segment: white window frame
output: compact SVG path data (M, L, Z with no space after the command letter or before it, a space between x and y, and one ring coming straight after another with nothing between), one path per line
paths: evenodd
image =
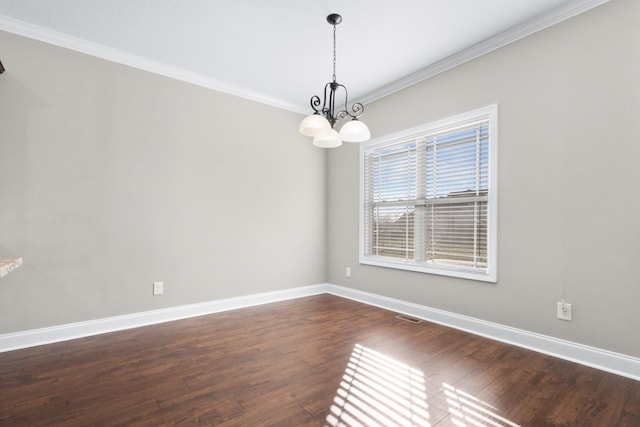
M498 204L497 178L498 164L498 106L494 104L489 106L384 136L360 144L360 156L359 241L359 262L363 264L455 277L497 283L497 250L498 238L497 234ZM488 146L489 150L488 193L487 267L484 271L452 266L433 266L419 261L396 258L368 255L365 246L365 233L370 233L365 228L365 198L366 192L365 185L365 154L373 149L379 149L449 131L468 126L474 123L489 120L489 131ZM418 230L416 225L416 234L425 230ZM419 242L415 246L419 251Z

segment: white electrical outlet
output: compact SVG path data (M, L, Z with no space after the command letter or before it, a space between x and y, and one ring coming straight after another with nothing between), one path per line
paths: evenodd
M349 278L351 277L351 269L350 267L346 267L345 272L346 277Z
M557 301L557 318L561 320L571 321L572 319L572 305L563 301L559 301L558 303Z
M153 285L153 295L162 295L163 293L163 282L154 282Z

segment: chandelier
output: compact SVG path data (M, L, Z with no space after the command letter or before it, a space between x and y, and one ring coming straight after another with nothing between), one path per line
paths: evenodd
M329 14L326 21L333 26L333 72L332 81L326 84L322 101L318 95L311 96L310 103L314 113L306 117L300 124L299 132L304 135L313 137L313 145L324 148L331 148L341 146L343 141L350 142L362 142L370 139L370 132L366 124L358 120L364 111L362 103L355 103L349 108L348 103L348 95L347 88L336 81L336 26L341 23L342 17L338 14ZM344 95L344 108L336 112L336 97L339 89L343 89ZM338 121L348 117L352 118L341 127L339 132L333 129Z

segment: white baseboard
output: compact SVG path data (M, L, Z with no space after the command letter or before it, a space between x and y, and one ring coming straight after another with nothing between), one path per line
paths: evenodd
M327 288L327 293L408 315L428 321L440 324L481 336L521 347L633 379L640 380L640 359L634 357L539 334L494 323L441 310L340 286L329 284Z
M7 334L0 335L0 352L8 351L116 331L258 305L326 293L386 309L475 334L609 372L636 380L640 380L640 359L617 353L494 323L408 302L331 284L320 284L231 298L138 313Z
M0 335L0 352L8 351L79 338L182 319L280 301L326 293L327 284L320 284L263 293L218 300L202 303L186 305L131 314L87 321Z

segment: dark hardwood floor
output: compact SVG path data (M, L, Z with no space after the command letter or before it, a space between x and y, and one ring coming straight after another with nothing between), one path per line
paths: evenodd
M320 295L129 330L0 354L0 426L107 426L117 425L316 426L401 425L434 426L640 426L640 382L426 322L414 324L397 318L395 313L334 296Z

